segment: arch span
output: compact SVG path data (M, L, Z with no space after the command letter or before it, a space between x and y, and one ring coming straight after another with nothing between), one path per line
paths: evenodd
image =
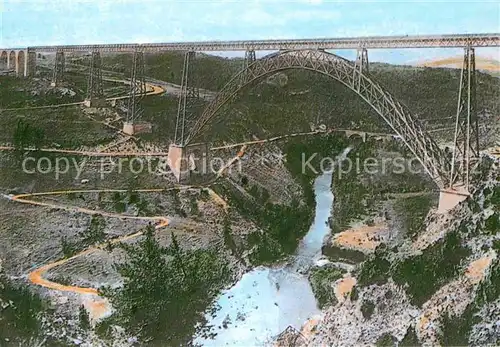
M283 51L271 54L256 61L234 76L222 89L205 109L197 120L186 139L184 145L188 144L217 114L221 107L232 100L239 91L249 85L262 80L280 71L291 69L304 69L324 74L341 83L353 91L373 108L404 142L413 154L417 157L428 173L440 189L444 188L447 181L449 166L449 161L436 143L411 114L406 106L394 99L390 93L367 75L360 72L356 65L341 57L321 50L301 50L299 51Z
M2 69L8 69L8 52L6 51L1 51L0 56L0 64Z
M15 51L11 51L9 54L8 61L9 59L9 69L16 69L16 63L17 55Z

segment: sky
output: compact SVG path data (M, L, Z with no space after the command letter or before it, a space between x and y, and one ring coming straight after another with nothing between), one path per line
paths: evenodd
M219 0L207 1L139 0L0 0L0 47L21 47L43 45L98 43L132 43L219 40L339 37L354 36L442 34L459 33L500 33L500 1L351 1L301 0L290 1L278 0L243 0L239 1ZM462 54L459 50L379 50L369 53L371 61L408 61ZM500 60L499 49L481 49L476 54ZM349 58L355 53L344 51L340 54Z

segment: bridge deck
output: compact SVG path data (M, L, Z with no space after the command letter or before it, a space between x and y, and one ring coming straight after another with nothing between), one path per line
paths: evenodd
M373 49L404 48L447 48L472 46L473 47L500 47L500 33L490 33L488 34L463 34L441 35L409 36L389 36L367 37L333 38L303 39L261 40L226 41L188 42L162 43L152 43L138 44L134 43L118 44L98 44L51 46L37 46L27 47L29 51L46 52L53 52L60 50L67 52L85 52L95 50L103 52L128 52L137 49L147 52L170 51L235 51L258 50L287 50L310 49L354 49L362 47Z

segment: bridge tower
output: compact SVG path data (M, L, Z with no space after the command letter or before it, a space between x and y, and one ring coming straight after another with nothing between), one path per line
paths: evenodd
M455 126L454 145L452 151L451 166L447 189L442 190L440 196L439 209L443 211L448 210L467 198L470 194L471 186L471 172L474 166L479 161L479 137L477 107L476 92L476 80L475 51L473 47L468 46L464 50L464 56L460 79Z
M368 74L369 72L368 52L366 48L360 48L357 50L357 54L354 66L353 75L353 81L355 88L359 91L361 87L361 74Z
M127 111L126 120L123 126L123 130L126 134L133 135L136 131L136 122L140 119L145 110L141 107L140 102L146 93L145 72L145 63L143 51L134 51L132 65L130 81L130 87Z
M105 105L105 100L103 97L102 72L101 67L101 58L99 50L94 50L91 54L89 69L89 73L87 87L87 95L85 100L84 105L88 107L101 107Z
M55 87L59 85L62 82L64 74L65 68L65 55L63 51L59 50L56 53L54 65L53 75L52 77L51 86Z
M247 68L256 61L256 57L255 50L249 50L245 51L245 57L243 63L242 71L246 71ZM246 75L242 74L240 76L240 85L243 85L246 79Z
M188 165L187 154L185 150L186 130L194 120L195 109L197 105L197 102L200 97L200 91L195 82L195 62L196 52L192 51L187 51L184 56L181 84L181 89L178 104L178 110L177 114L174 138L174 143L169 146L168 164L176 177L178 182L185 181L188 175Z

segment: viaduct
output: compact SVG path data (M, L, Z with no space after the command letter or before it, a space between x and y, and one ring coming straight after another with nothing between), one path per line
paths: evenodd
M216 116L223 106L230 103L238 93L248 86L259 82L273 74L290 69L304 69L323 74L342 84L371 106L376 112L394 131L420 162L441 191L439 210L449 209L465 199L472 191L471 170L479 158L479 147L476 88L475 47L500 47L500 33L484 34L462 34L442 35L363 37L312 39L221 41L132 44L38 46L23 48L0 49L0 65L5 65L19 76L32 76L35 70L37 54L54 52L56 56L52 84L57 85L61 80L64 72L65 54L79 52L91 53L85 105L95 107L103 107L101 61L100 52L133 52L133 65L127 117L123 128L126 133L133 134L140 115L137 98L144 94L144 53L155 53L167 51L185 51L181 86L174 141L170 146L168 155L171 168L179 182L189 177L188 160L191 143ZM403 49L407 48L462 48L464 52L457 103L454 144L451 155L446 154L412 114L406 105L394 98L388 90L373 79L369 72L368 49ZM195 52L211 52L215 51L245 51L242 69L207 104L200 115L194 115L194 101L200 98L200 91L193 82ZM349 61L327 50L356 50L357 54L355 61ZM257 60L255 51L275 51Z
M130 44L99 44L77 45L45 46L36 46L20 48L0 48L0 61L6 64L7 68L15 71L18 76L28 77L34 72L36 53L63 52L67 53L76 52L90 52L94 51L107 52L132 52L138 50L143 52L182 51L207 52L222 51L249 51L298 50L323 50L356 49L362 48L369 49L425 48L490 47L497 47L500 33L486 34L444 35L406 36L361 37L341 38L307 39L273 40L216 41L196 42Z

